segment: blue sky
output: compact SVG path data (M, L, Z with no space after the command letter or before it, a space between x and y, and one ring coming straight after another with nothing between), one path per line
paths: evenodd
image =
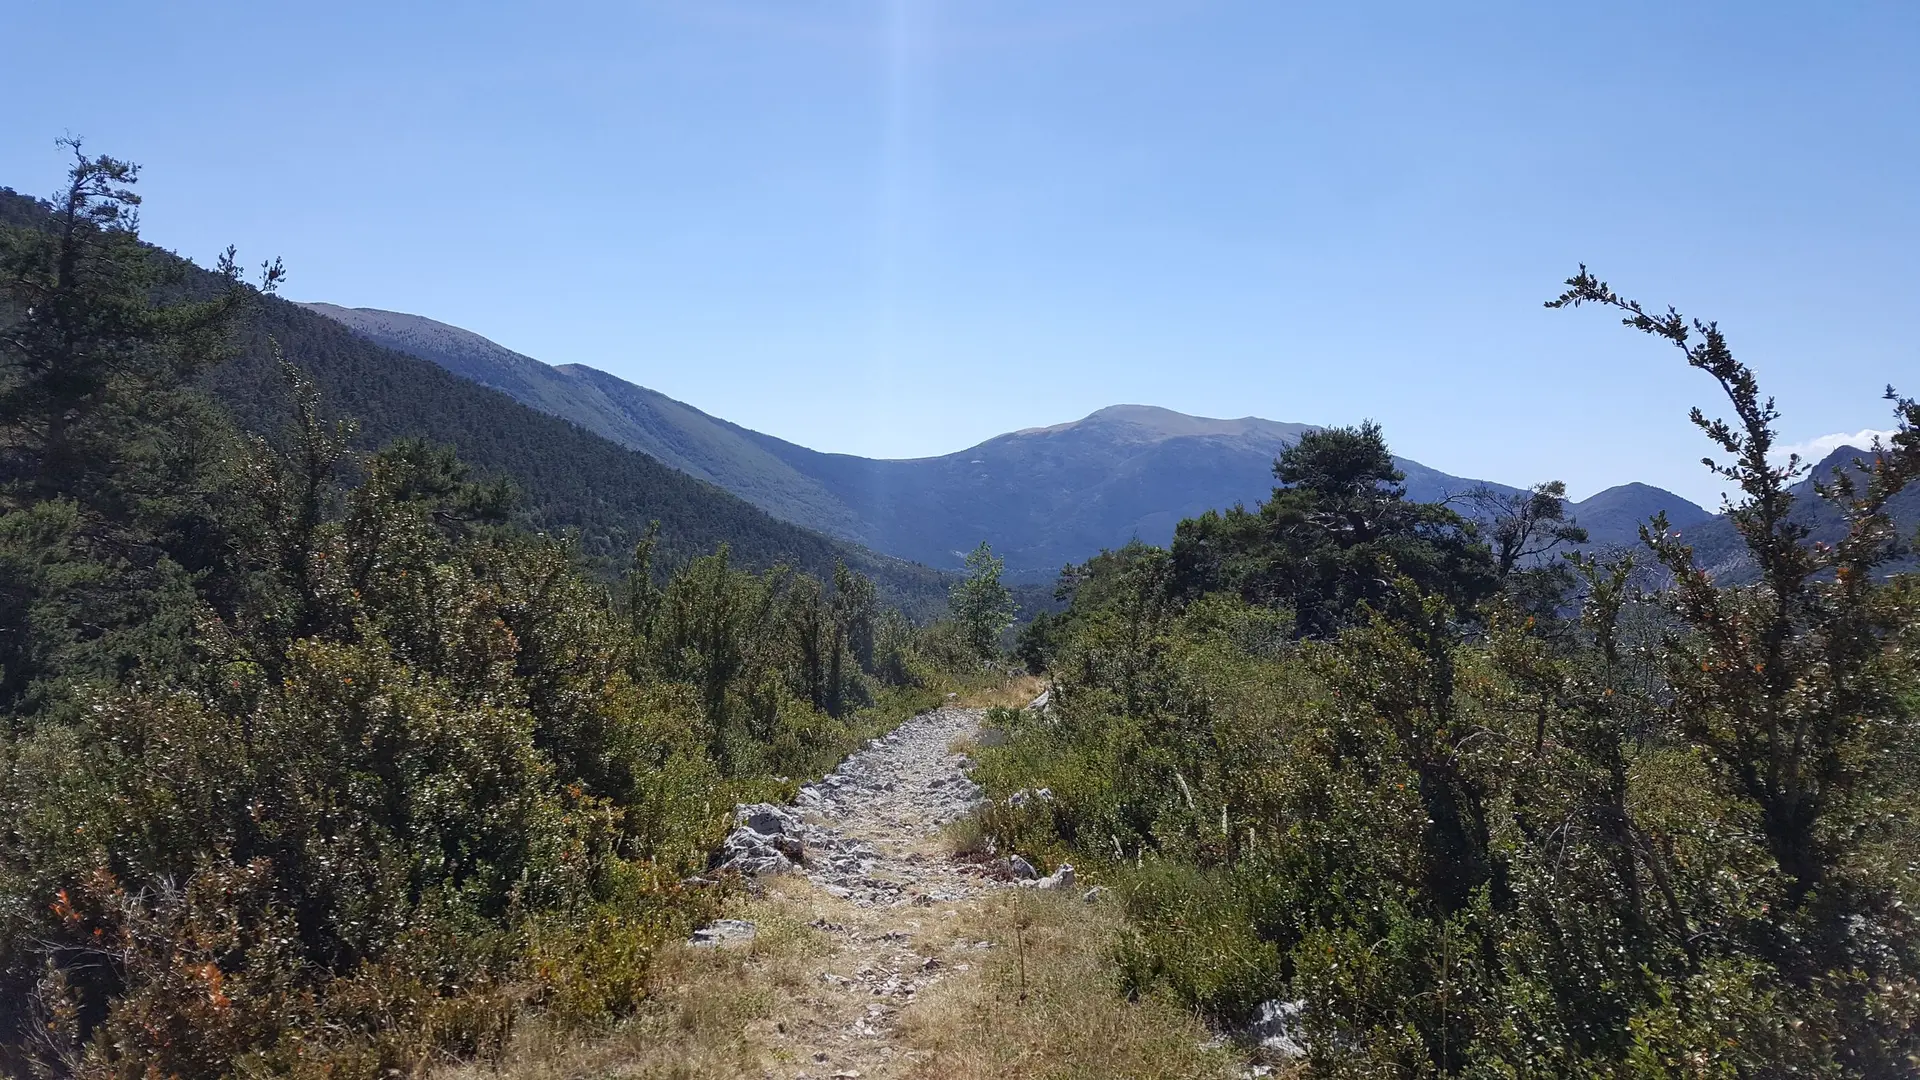
M1070 420L1108 403L1141 402L1202 414L1327 423L1379 419L1397 451L1453 473L1519 483L1562 477L1578 496L1633 479L1711 498L1687 406L1716 403L1704 376L1598 313L1540 309L1581 260L1631 295L1720 321L1784 409L1783 435L1794 442L1885 425L1884 383L1919 392L1920 4L1713 3L1587 5L975 0L674 0L615 4L94 4L83 20L53 3L10 11L0 127L0 183L43 194L60 180L59 134L146 165L147 236L205 262L226 243L288 260L290 297L410 311L467 327L545 361L590 363L744 424L821 449L890 457L950 452L1005 430Z

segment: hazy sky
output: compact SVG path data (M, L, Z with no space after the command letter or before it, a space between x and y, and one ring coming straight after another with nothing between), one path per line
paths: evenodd
M414 312L469 328L542 360L596 365L732 420L820 449L890 457L949 452L1008 429L1066 421L1113 402L1153 403L1192 413L1326 423L1379 419L1397 451L1453 473L1518 483L1564 477L1577 497L1634 478L1704 499L1714 490L1685 411L1715 389L1671 352L1595 313L1540 309L1582 260L1629 294L1719 321L1783 407L1789 440L1886 425L1884 383L1919 392L1920 4L1655 3L1587 4L709 0L599 5L335 3L16 5L0 77L0 183L44 195L61 178L60 133L146 165L147 236L204 262L230 241L249 259L285 257L291 297Z

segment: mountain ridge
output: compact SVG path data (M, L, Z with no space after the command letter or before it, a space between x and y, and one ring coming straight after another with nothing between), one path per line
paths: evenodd
M729 545L740 563L760 569L786 563L827 579L840 561L871 576L886 599L923 616L943 606L949 578L923 565L858 547L776 517L720 487L590 431L438 362L382 346L317 308L266 295L236 344L235 356L205 372L201 383L241 427L271 439L284 432L291 418L281 356L312 378L327 416L354 419L356 448L370 450L400 438L417 437L454 446L462 461L482 476L504 477L523 495L517 514L533 530L573 533L583 556L606 570L623 568L651 521L661 522L660 553L663 564L675 564ZM0 224L37 228L52 211L42 200L0 187ZM492 344L475 333L408 315L415 349L423 339L449 341L471 348ZM223 286L215 275L164 249L152 248L157 257L179 264L188 293L209 293ZM524 364L506 364L536 383L548 366L523 356Z
M549 365L463 329L417 315L310 303L303 305L383 347L419 357L731 491L775 516L888 554L941 569L956 569L974 543L988 539L1016 575L1037 576L1135 538L1165 544L1178 521L1209 509L1262 501L1273 488L1272 463L1282 449L1318 426L1249 416L1230 419L1194 416L1159 406L1129 403L1106 406L1076 420L1007 432L952 453L914 458L872 458L818 451L738 424L596 368L579 364ZM1677 527L1696 527L1714 515L1677 495L1647 484L1617 485L1571 505L1600 546L1636 542L1641 513L1665 509ZM1447 474L1410 458L1396 457L1410 497L1434 502L1480 487L1513 494L1516 487Z
M208 372L207 385L246 428L270 435L285 426L285 392L268 338L315 380L328 413L355 418L358 444L368 449L408 436L448 445L481 474L507 477L522 491L524 523L539 531L576 533L581 554L604 567L622 568L652 521L661 522L660 557L669 566L729 545L737 562L761 570L784 562L823 578L841 561L873 578L888 600L924 616L943 606L947 580L928 567L865 549L770 514L720 487L658 460L423 359L378 345L299 305L267 297L238 355Z

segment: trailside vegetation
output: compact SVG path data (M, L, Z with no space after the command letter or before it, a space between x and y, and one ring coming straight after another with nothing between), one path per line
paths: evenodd
M712 911L725 888L700 879L736 801L783 797L899 717L936 700L920 631L879 600L875 582L841 563L824 574L741 568L727 546L661 566L666 531L641 531L617 580L585 573L575 545L516 527L516 491L426 439L399 437L370 450L353 421L330 417L322 389L293 361L272 356L279 421L270 437L247 434L199 385L252 344L282 271L274 262L249 286L229 252L209 290L203 273L138 241L136 167L73 145L71 183L45 211L0 223L0 1007L0 1072L41 1077L394 1076L501 1046L521 1012L539 1007L559 1026L605 1024L645 997L649 955Z
M1172 995L1229 1026L1279 1017L1307 1075L1333 1077L1905 1077L1920 1071L1920 782L1919 582L1890 571L1903 548L1885 508L1920 472L1920 406L1889 391L1899 427L1862 471L1819 480L1816 496L1845 524L1833 542L1815 542L1793 503L1803 464L1774 455L1776 411L1718 327L1627 301L1582 268L1551 307L1602 306L1677 349L1726 393L1730 417L1692 416L1719 453L1709 463L1736 492L1727 512L1758 574L1740 585L1713 580L1663 519L1645 525L1641 550L1603 558L1561 552L1580 537L1547 484L1465 522L1449 508L1406 503L1375 426L1307 435L1280 460L1271 501L1182 523L1170 551L1132 544L1062 575L1069 609L1022 635L1021 654L1054 679L1047 712L995 714L1007 738L980 751L979 778L996 799L981 816L996 843L1117 883L1131 923L1117 950L1127 989Z

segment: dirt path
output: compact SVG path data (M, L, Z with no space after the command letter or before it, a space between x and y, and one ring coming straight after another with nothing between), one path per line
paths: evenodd
M986 709L949 706L914 717L856 754L786 807L745 807L725 850L752 886L723 919L653 958L646 1007L603 1037L583 1040L566 1031L530 1025L499 1065L452 1070L442 1080L733 1080L1109 1080L1126 1077L1230 1080L1243 1075L1233 1055L1207 1046L1208 1033L1193 1016L1164 1002L1129 1002L1116 993L1108 947L1122 924L1116 904L1083 902L1082 891L1016 889L992 863L963 861L950 854L942 828L972 809L980 793L965 774L970 762L956 749L978 730Z
M776 1017L757 1024L770 1052L765 1075L796 1078L892 1077L911 1073L917 1055L902 1049L895 1028L922 992L939 982L971 972L991 946L964 933L968 914L985 891L1001 887L979 864L960 864L946 853L941 827L966 813L979 795L966 773L969 761L952 747L976 732L985 710L950 706L917 716L854 755L820 783L803 788L785 821L763 812L748 817L764 833L797 837L803 844L801 866L790 872L757 874L768 903L819 912L809 925L828 939L816 981ZM710 931L723 948L737 947L747 938L744 926L721 924Z

